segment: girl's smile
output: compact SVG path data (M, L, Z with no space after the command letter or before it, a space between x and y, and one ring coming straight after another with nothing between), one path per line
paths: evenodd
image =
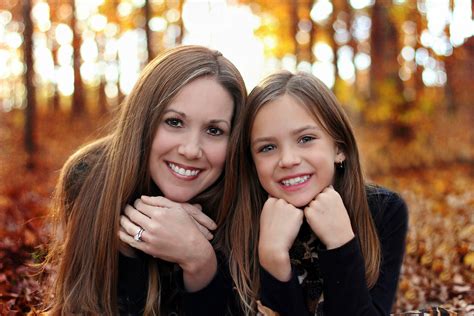
M287 191L290 192L297 191L309 184L309 181L312 175L313 174L302 174L298 175L294 175L286 177L280 180L279 182L282 187L282 189Z

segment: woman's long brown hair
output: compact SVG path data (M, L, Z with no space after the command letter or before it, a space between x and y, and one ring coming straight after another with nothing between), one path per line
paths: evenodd
M305 106L345 154L344 169L336 168L334 186L341 196L346 207L355 233L359 241L365 262L366 280L369 287L373 286L378 278L381 257L379 240L369 208L366 193L366 188L360 164L357 146L351 125L345 113L333 94L322 82L313 76L304 73L292 74L288 72L282 72L267 77L250 93L243 116L243 120L236 125L236 129L230 143L230 150L226 177L230 180L225 183L224 194L217 224L223 227L218 233L219 248L228 254L230 271L246 315L255 313L256 303L259 293L259 269L258 250L260 212L268 195L260 185L251 154L250 137L253 123L258 112L265 104L286 94L294 98L301 104Z
M191 81L204 76L212 77L229 92L234 102L233 122L239 118L246 96L246 89L242 78L235 66L218 52L199 46L183 46L164 52L146 66L131 93L122 105L112 131L109 135L81 149L68 159L63 168L56 188L52 210L53 232L48 256L44 264L55 267L51 289L50 301L47 308L53 315L61 314L118 315L117 297L119 241L118 236L120 215L125 206L141 195L157 192L149 174L148 163L151 145L164 109L182 88ZM159 271L155 260L150 257L148 290L144 315L160 315ZM223 174L213 185L194 200L200 202L211 217L216 218L217 202L222 197L223 179Z

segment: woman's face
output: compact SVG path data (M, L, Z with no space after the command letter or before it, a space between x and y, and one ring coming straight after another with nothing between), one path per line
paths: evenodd
M335 171L335 162L342 161L345 157L343 153L339 151L333 140L316 121L308 110L291 96L286 94L266 104L257 112L251 133L251 151L260 182L264 189L273 197L280 198L297 207L304 207L319 193L326 187L332 183Z
M212 77L201 77L184 86L165 110L152 143L149 161L149 170L153 180L165 197L177 202L186 202L206 189L214 183L222 173L224 167L234 105L231 95Z

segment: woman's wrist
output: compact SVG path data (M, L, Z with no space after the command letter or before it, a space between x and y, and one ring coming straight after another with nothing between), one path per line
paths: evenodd
M192 274L198 273L210 263L216 262L216 255L214 250L211 244L206 240L201 245L194 247L193 255L188 258L185 262L179 264L182 269L187 273Z
M199 291L210 283L217 271L217 260L215 252L211 244L207 241L207 245L195 248L196 255L186 262L179 265L183 270L183 278L185 289L190 292Z

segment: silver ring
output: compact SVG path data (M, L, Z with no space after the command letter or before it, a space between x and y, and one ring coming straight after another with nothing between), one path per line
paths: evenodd
M133 236L135 237L133 237L135 241L141 242L142 240L141 238L144 231L144 229L140 227L140 228L136 235Z

